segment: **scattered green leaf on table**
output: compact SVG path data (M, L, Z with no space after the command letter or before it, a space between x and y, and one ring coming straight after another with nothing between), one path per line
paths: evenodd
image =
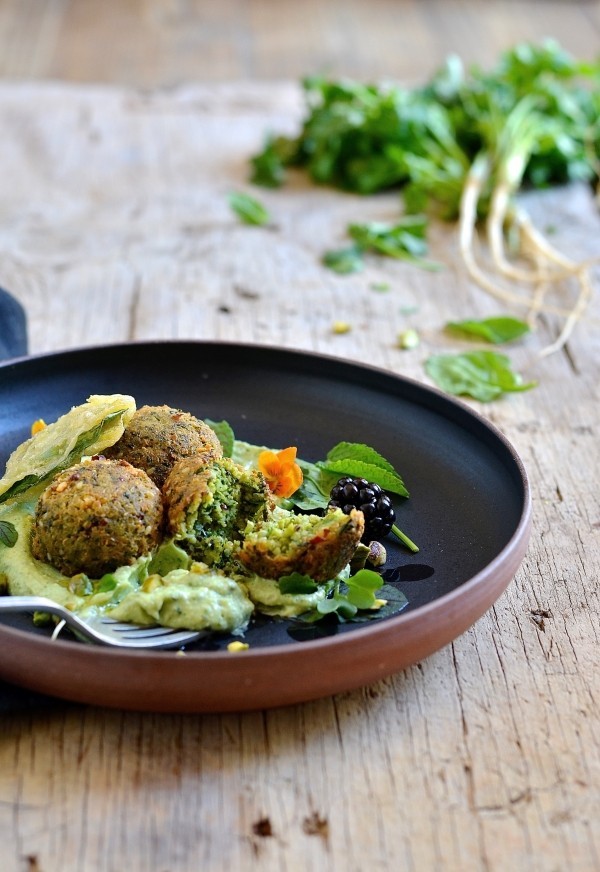
M362 251L378 253L390 257L409 261L420 267L432 270L440 269L441 265L428 260L424 257L428 251L426 236L427 218L422 215L407 215L394 225L378 222L370 222L363 224L354 223L348 226L348 233Z
M480 320L468 319L456 322L450 322L445 326L449 332L471 338L483 339L493 344L500 344L512 341L530 332L530 326L521 320L510 316L496 316Z
M241 192L232 192L229 196L229 202L230 206L235 213L244 223L259 226L263 226L269 223L270 219L269 213L263 204L253 197L248 194Z
M512 369L511 362L507 356L491 351L475 351L460 354L446 355L435 355L427 359L425 366L427 373L440 388L453 395L466 395L483 402L488 402L499 397L504 393L524 391L535 387L536 382L523 382L522 376Z
M357 245L353 245L341 249L333 250L326 252L322 258L322 263L330 269L342 275L360 272L364 269L364 261L361 248Z

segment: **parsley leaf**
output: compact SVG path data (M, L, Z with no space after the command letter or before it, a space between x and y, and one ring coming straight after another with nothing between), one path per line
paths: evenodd
M269 213L263 204L253 197L243 192L232 192L229 196L229 204L231 208L235 213L244 223L257 226L263 226L269 223L270 219Z
M492 351L474 351L462 354L430 356L425 363L426 372L440 388L453 395L467 395L483 402L488 402L497 398L506 392L524 391L535 387L536 382L524 383L521 375L513 371L508 357Z
M508 316L499 316L478 320L469 319L457 322L449 322L445 328L450 332L469 337L482 338L493 344L502 344L516 339L530 332L529 325L518 319Z

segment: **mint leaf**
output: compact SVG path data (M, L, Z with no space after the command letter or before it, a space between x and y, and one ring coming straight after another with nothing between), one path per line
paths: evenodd
M343 474L355 477L362 477L381 486L385 490L395 493L408 498L409 494L400 475L396 472L392 464L373 448L363 443L340 442L329 451L325 460L317 464L321 469L339 476Z
M281 577L278 582L279 587L281 594L307 594L314 593L318 588L317 584L311 577L295 572L289 575Z
M500 344L514 340L531 331L529 325L522 321L510 316L498 316L479 320L469 319L457 322L450 322L445 326L449 332L470 337L482 338L493 344Z
M395 473L393 465L388 461L378 452L373 448L363 443L353 443L343 441L334 446L327 454L327 462L332 461L344 460L350 458L368 463L377 466L390 472Z
M509 358L496 352L488 351L476 351L462 354L431 356L425 363L426 372L440 388L453 395L467 395L483 402L488 402L500 397L503 393L524 391L535 387L536 382L524 383L521 375L512 370Z
M205 418L204 421L216 434L221 444L224 457L231 458L233 451L235 438L233 430L230 424L224 420L218 422Z
M235 213L244 223L257 226L264 226L270 221L270 217L269 213L262 203L253 197L243 192L232 192L229 196L229 204L231 208Z
M332 462L328 461L319 463L322 469L342 475L364 478L371 482L376 483L385 490L408 498L409 494L400 476L376 465L353 459L348 458Z
M6 547L11 548L15 545L18 539L18 533L15 527L11 522L5 521L0 521L0 543Z

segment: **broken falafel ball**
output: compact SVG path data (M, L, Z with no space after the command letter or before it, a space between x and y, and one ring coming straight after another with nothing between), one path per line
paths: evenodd
M266 523L258 524L251 522L247 525L242 546L238 552L237 557L245 567L263 578L277 579L294 572L309 576L317 582L324 582L334 578L350 561L364 532L364 516L359 510L353 509L348 516L340 509L329 510L324 516L310 515L299 515L278 508Z
M123 460L110 460L100 457L81 462L57 475L43 492L38 501L32 528L31 549L34 557L51 565L68 577L81 572L95 579L122 566L131 564L141 556L151 553L159 544L162 532L163 508L161 493L146 473Z
M261 522L267 518L273 507L273 500L264 476L256 470L247 470L229 459L204 455L186 458L176 463L166 479L163 489L166 512L167 532L195 559L214 567L227 566L238 546L248 521Z
M145 405L138 409L133 415L122 436L116 444L104 452L106 457L126 460L134 466L144 470L158 487L162 487L167 476L176 462L186 457L209 453L215 457L222 457L222 446L217 436L207 424L189 413L167 406L151 406Z

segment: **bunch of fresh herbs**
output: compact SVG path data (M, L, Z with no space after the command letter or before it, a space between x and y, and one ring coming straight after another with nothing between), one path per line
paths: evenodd
M561 334L543 353L550 353L563 346L593 293L588 265L576 262L560 253L534 228L513 197L524 186L543 187L575 181L597 183L600 175L600 64L576 61L553 40L539 44L523 43L504 53L489 72L477 67L467 70L455 55L423 86L410 89L392 85L381 86L313 77L303 80L307 114L296 137L271 136L260 154L252 159L252 182L274 188L284 183L288 167L303 167L314 181L365 194L392 188L401 188L406 216L433 214L459 222L461 253L470 276L483 288L506 304L528 307L532 313L550 311L565 318ZM324 263L342 274L360 270L364 250L421 261L424 250L417 252L405 232L399 246L395 227L373 229L373 225L353 225L354 245L325 255ZM550 286L572 279L578 292L574 303L567 307L545 306L544 296ZM494 269L491 275L477 260L474 251L475 226L484 219ZM526 268L515 266L505 253L505 231L514 229L532 265Z

